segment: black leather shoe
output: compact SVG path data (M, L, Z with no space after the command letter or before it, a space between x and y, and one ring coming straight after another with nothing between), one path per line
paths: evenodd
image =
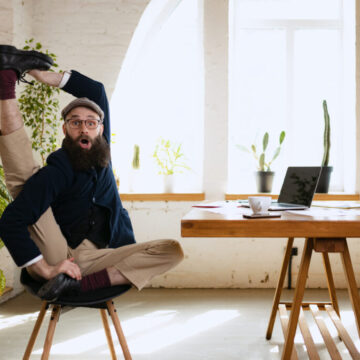
M23 76L25 72L33 69L42 70L48 70L53 63L53 59L47 55L39 52L31 50L32 51L19 50L13 46L5 45L0 45L0 70L12 69L16 71L19 79Z
M49 301L54 301L58 299L62 295L71 293L72 294L76 294L80 292L80 281L74 279L63 273L61 273L56 276L47 282L38 290L37 294L41 299Z

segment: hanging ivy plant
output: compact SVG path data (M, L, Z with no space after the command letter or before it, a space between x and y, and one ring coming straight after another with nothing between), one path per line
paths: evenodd
M26 84L25 87L19 99L18 98L20 111L22 112L25 126L31 129L32 148L40 155L43 167L46 162L46 157L58 147L57 139L59 122L59 104L58 95L61 93L59 88L49 86L34 80L30 84ZM35 50L44 53L52 58L54 61L53 67L58 67L56 55L47 50L43 51L42 44L38 42L34 43L34 39L25 40L24 50ZM53 71L51 68L49 71Z
M0 164L0 219L4 211L7 206L12 200L11 196L6 187L4 176L4 173L3 168ZM6 284L6 279L4 274L2 270L0 268L0 295L2 294L5 288ZM0 239L0 249L4 246L4 242Z

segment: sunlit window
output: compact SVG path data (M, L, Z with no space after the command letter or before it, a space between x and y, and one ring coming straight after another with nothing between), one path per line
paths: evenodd
M229 108L229 193L255 191L255 184L253 172L257 170L255 160L247 153L238 149L237 144L248 147L255 142L260 148L263 135L266 131L270 134L269 157L275 149L281 129L286 131L286 137L280 156L274 161L272 169L276 172L274 192L279 191L287 166L321 166L323 151L323 132L324 126L322 102L326 99L330 116L332 133L331 138L330 165L334 168L331 179L331 191L341 191L352 192L355 188L355 22L355 1L327 0L291 0L287 1L269 0L265 1L231 0L229 10L230 63L229 68L230 103Z
M161 192L163 188L162 177L158 175L158 170L153 155L157 141L161 138L168 140L174 145L181 145L182 160L190 170L184 168L181 174L175 175L174 192L200 192L202 184L202 172L203 94L203 60L201 32L201 18L197 1L190 0L174 1L153 0L148 5L137 27L120 72L115 90L111 99L112 133L114 133L112 148L113 163L120 178L120 192L127 192L131 190L138 192ZM135 143L140 147L140 169L136 173L132 169L132 163Z

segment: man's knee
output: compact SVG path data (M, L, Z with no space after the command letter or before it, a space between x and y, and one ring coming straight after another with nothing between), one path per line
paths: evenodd
M155 244L148 249L149 252L155 255L161 255L167 257L172 263L176 264L183 260L184 256L184 254L181 246L179 242L175 240L169 239L171 240L159 240L155 242Z

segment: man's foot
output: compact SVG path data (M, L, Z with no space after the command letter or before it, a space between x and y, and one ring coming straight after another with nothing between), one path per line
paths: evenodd
M48 70L53 63L53 59L47 55L33 50L29 51L16 49L14 46L4 45L0 45L0 70L12 69L15 70L18 76L18 79L22 78L25 72L33 69L42 70Z
M45 283L39 290L37 294L41 299L49 301L54 301L58 299L62 295L69 293L78 294L81 290L81 285L79 280L74 279L63 273L61 273L56 276Z

